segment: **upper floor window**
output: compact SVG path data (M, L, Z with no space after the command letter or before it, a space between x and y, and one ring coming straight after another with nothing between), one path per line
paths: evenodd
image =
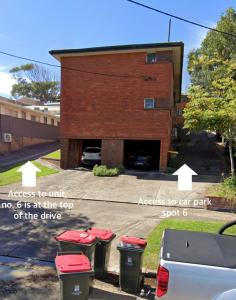
M22 111L22 119L26 119L26 112Z
M157 54L155 53L147 53L146 59L146 63L150 64L158 62L157 61Z
M36 121L36 116L32 115L31 116L31 121Z
M183 114L183 110L181 108L177 108L177 116L182 116Z
M145 98L144 101L144 109L155 109L156 107L156 99L152 98Z

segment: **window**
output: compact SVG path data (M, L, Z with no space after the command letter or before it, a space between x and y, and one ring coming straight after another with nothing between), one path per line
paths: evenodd
M44 112L48 112L48 108L46 106L43 110Z
M157 54L155 53L147 53L146 59L146 63L150 64L158 62L157 61Z
M32 115L31 116L31 121L36 121L36 116Z
M22 119L26 119L26 112L22 111Z
M47 124L47 117L44 117L44 123Z
M182 116L183 115L183 111L182 108L178 107L177 106L176 115L178 116Z
M51 125L54 126L54 119L51 119Z
M152 98L145 98L144 101L144 109L155 109L156 107L156 99Z

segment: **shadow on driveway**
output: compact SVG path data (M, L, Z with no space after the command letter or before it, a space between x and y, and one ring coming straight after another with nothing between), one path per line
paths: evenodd
M4 202L12 205L12 208L0 208L0 214L1 226L0 224L1 234L0 255L5 256L9 256L23 258L28 258L49 261L53 261L58 250L58 245L54 238L58 234L63 231L73 228L74 229L85 228L89 226L93 226L94 223L90 221L87 217L82 214L74 215L70 214L63 209L52 209L26 208L16 209L15 206L17 202L8 200L0 200L0 205ZM62 219L48 219L42 220L41 218L34 220L25 219L19 220L14 219L14 214L20 211L24 213L28 213L40 215L44 213L49 214L62 214ZM36 203L30 203L32 206Z

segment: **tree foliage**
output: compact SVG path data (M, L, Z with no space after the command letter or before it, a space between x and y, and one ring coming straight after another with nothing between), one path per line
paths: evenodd
M213 80L211 89L209 91L198 85L192 85L189 90L189 96L190 100L184 111L185 122L184 127L194 131L209 130L221 133L229 142L231 169L232 176L235 174L233 156L233 142L236 138L236 83L235 79L236 65L236 61L225 61L225 73L222 78Z
M191 76L191 83L195 85L199 85L206 90L210 91L212 84L213 80L220 79L227 71L223 62L227 60L231 60L236 58L236 39L229 35L224 34L220 34L214 31L209 31L206 36L206 37L202 43L200 48L192 50L189 54L188 66L188 70ZM216 29L236 35L236 12L233 8L229 8L226 12L221 18L216 25Z
M233 144L236 138L236 39L231 36L213 31L209 31L202 43L200 48L192 50L189 55L188 68L191 78L192 85L189 90L189 95L190 101L184 111L185 122L184 127L194 131L207 130L215 131L220 133L229 141L229 148L231 168L231 172L233 176L235 175L233 153ZM233 8L229 8L221 17L217 24L216 29L236 35L236 12Z
M53 74L47 69L36 64L27 64L14 68L9 71L13 74L13 78L17 80L17 83L13 85L11 95L17 98L22 96L39 99L43 103L50 101L50 102L54 102L59 100L60 92L60 83L56 78L54 74Z

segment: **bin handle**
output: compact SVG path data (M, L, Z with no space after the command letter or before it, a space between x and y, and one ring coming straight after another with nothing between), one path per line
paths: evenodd
M81 251L65 251L63 252L57 252L57 256L66 255L80 255L84 253Z
M57 241L59 240L57 238L59 237L66 232L68 231L66 230L65 230L58 235L53 238Z

